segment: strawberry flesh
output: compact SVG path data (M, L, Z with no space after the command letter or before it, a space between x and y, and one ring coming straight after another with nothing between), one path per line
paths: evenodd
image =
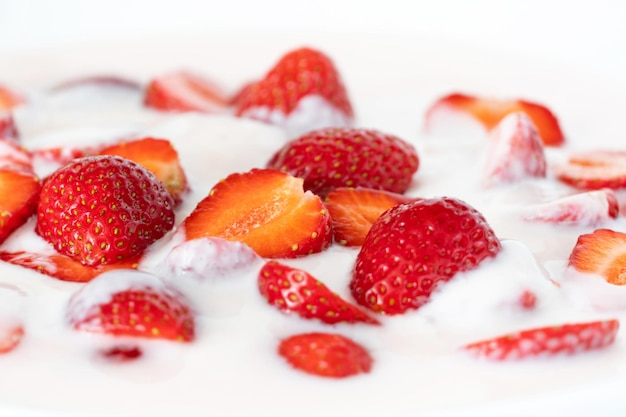
M23 103L24 99L16 93L8 88L0 85L0 111L9 110Z
M0 169L0 243L5 241L12 233L20 227L35 213L41 188L41 184L38 178L34 174L26 172L22 172L10 169Z
M626 285L626 234L608 229L597 229L591 233L580 235L569 257L569 266L581 272L602 275L609 283L617 285Z
M554 167L555 176L563 182L574 187L589 190L593 190L605 188L618 189L626 187L626 151L613 151L596 150L572 154L566 164L560 165Z
M232 174L214 186L207 197L200 202L194 210L185 220L182 226L186 240L204 237L216 237L246 243L260 256L270 258L291 258L319 252L328 247L332 239L332 233L328 211L319 197L309 192L304 192L302 185L303 181L280 171L268 169L254 169L245 173Z
M559 198L555 200L544 203L532 205L526 208L522 218L528 221L558 224L586 226L595 227L606 223L611 220L619 217L619 206L616 194L612 189L603 189L601 190L589 191Z
M258 286L261 294L268 303L287 313L294 313L305 319L318 319L327 324L348 323L357 323L380 324L377 320L370 317L355 306L342 299L336 294L332 292L321 282L305 271L287 266L276 261L269 261L261 269L258 276Z
M4 354L14 350L21 341L25 333L23 326L19 324L14 324L2 323L0 326L0 354Z
M16 141L20 137L12 114L7 112L3 114L0 111L0 138L5 139Z
M342 378L370 372L374 361L366 349L352 340L338 334L322 333L306 333L292 336L281 341L278 352L293 368L316 376L334 378Z
M183 112L192 111L211 113L220 112L226 109L229 103L227 96L211 81L199 75L184 71L180 71L159 76L151 81L147 87L144 100L144 105L158 110Z

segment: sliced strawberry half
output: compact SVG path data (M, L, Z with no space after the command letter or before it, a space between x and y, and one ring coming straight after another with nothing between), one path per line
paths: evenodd
M99 154L117 155L136 162L143 166L153 173L165 186L177 202L180 202L184 193L188 190L188 183L177 152L169 140L148 137L141 139L124 142L101 149Z
M616 194L612 189L603 189L602 190L588 191L560 198L544 203L532 205L526 208L522 217L528 221L548 223L596 227L605 223L619 216L619 206Z
M554 172L556 177L563 182L577 188L591 190L605 188L619 189L626 187L626 151L594 150L572 154L566 164L554 166Z
M24 99L19 95L15 92L6 87L0 85L0 111L5 110L9 110L23 103Z
M608 320L569 324L531 329L505 335L498 337L469 344L464 348L476 356L498 361L523 359L540 356L570 355L586 351L604 348L612 344L615 340L619 327L619 320Z
M105 265L100 265L92 267L84 265L67 256L59 254L42 254L20 251L18 252L0 252L0 260L32 270L64 281L81 282L87 282L104 272L116 269L136 269L140 263L140 258L125 260L115 264Z
M151 81L147 87L144 100L145 105L158 110L167 111L177 111L181 112L190 111L195 111L211 113L220 112L226 109L229 104L229 99L220 89L217 85L205 78L196 74L184 71L179 71L159 76Z
M305 319L318 319L327 324L346 323L357 323L380 324L377 320L369 316L353 305L344 300L334 293L320 281L305 271L282 264L276 261L269 261L261 269L258 276L258 285L261 295L266 299L268 303L287 313L294 313Z
M374 361L367 350L359 344L348 338L338 334L322 333L307 333L292 336L281 341L278 350L279 355L286 359L288 363L296 369L316 376L336 378L342 378L370 372Z
M425 124L427 130L433 129L432 122L438 112L458 111L465 112L481 123L488 130L493 129L504 117L513 112L524 112L530 119L537 129L544 145L549 146L559 146L564 143L565 139L557 119L553 113L546 107L540 104L524 100L510 100L492 99L456 93L443 97L435 102L426 113Z
M535 127L529 118L523 112L514 112L504 117L495 127L491 134L490 146L488 152L486 169L484 173L485 185L492 186L515 182L528 178L542 178L546 176L547 165L542 142Z
M398 204L416 200L412 198L400 194L386 191L367 188L360 188L340 187L329 192L325 199L325 203L330 213L335 241L346 246L361 246L373 223L388 209Z
M151 274L134 270L116 270L104 273L85 285L71 297L67 309L67 317L71 325L77 330L95 333L102 333L118 336L131 336L147 338L157 338L185 342L193 341L195 332L194 317L189 303L182 294Z
M214 186L207 197L200 202L181 226L187 240L203 237L217 237L246 243L260 256L269 258L294 257L320 252L328 246L333 238L328 211L319 197L303 190L303 180L273 169L254 169L248 172L232 174Z
M626 285L626 270L624 266L626 265L626 234L608 229L598 229L591 233L580 235L569 257L569 266L570 266L581 272L597 274L603 276L610 283L618 285Z
M0 243L5 241L12 233L26 222L29 217L35 213L41 188L40 181L34 174L6 169L0 169Z

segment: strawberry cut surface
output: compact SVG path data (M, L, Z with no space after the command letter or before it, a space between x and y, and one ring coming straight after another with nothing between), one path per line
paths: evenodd
M608 229L597 229L591 233L580 235L569 257L569 266L581 272L602 275L609 283L617 285L626 285L626 234L621 232Z
M216 237L246 243L260 256L271 258L285 258L296 257L319 252L328 247L332 240L332 233L328 211L319 197L309 192L304 192L302 185L303 181L286 173L270 169L254 169L248 172L232 174L214 186L207 197L201 201L183 223L184 237L188 240L204 237Z
M556 177L563 182L577 188L592 190L604 188L619 189L626 187L626 151L616 151L595 150L572 154L566 164L554 166L554 172Z
M380 324L377 320L372 318L353 305L342 299L336 294L332 292L321 282L305 271L282 264L276 261L269 261L262 268L258 276L258 286L261 294L268 303L287 313L294 313L305 319L318 319L327 324L346 323L357 323Z
M0 243L5 241L10 235L27 221L29 217L35 213L41 188L41 184L38 177L31 173L18 171L10 169L0 169Z

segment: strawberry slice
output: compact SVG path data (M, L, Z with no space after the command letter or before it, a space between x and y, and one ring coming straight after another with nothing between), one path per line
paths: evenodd
M556 177L563 182L577 188L592 190L604 188L620 189L626 187L626 151L593 150L572 154L567 163L555 166L554 171Z
M0 112L0 138L7 139L12 141L16 141L19 137L19 134L13 117L11 113L7 112L3 113Z
M103 273L85 285L71 297L67 309L67 316L70 323L76 330L95 333L102 333L118 336L131 336L147 338L158 338L186 342L194 340L194 316L188 302L182 294L151 274L134 270L116 270Z
M305 271L287 266L276 261L269 261L261 269L258 276L258 285L261 295L266 299L268 303L287 313L294 313L305 319L318 319L327 324L346 323L357 323L380 324L377 320L372 318L328 289L324 284Z
M626 285L626 274L624 271L624 265L626 265L626 234L608 229L597 229L591 233L580 235L569 257L569 265L580 272L597 274L603 276L607 282L617 285Z
M147 87L144 100L144 104L149 107L159 110L166 111L177 111L181 112L192 111L211 113L220 112L226 109L229 104L229 99L219 88L216 84L201 76L184 71L180 71L162 75L152 80Z
M100 150L99 155L117 155L136 162L151 171L165 186L174 198L176 202L180 202L184 193L188 190L188 183L177 152L169 140L153 138L148 137L141 139L119 143Z
M338 334L322 333L308 333L295 335L281 341L277 352L292 366L296 369L317 376L335 378L342 378L370 372L373 362L372 358L366 349L352 340Z
M542 142L536 129L528 117L523 112L514 112L504 117L496 126L492 132L485 173L485 186L492 186L516 182L528 178L542 178L546 176L546 169L547 165Z
M543 105L523 100L509 100L491 99L456 93L444 97L436 101L428 110L425 117L425 126L427 131L433 129L432 121L436 119L436 115L441 112L458 111L465 112L481 123L490 132L504 117L513 112L524 112L534 124L545 146L559 146L564 143L565 139L557 119L553 113Z
M373 223L388 209L398 204L416 200L400 194L386 191L360 187L356 188L340 187L329 192L325 199L325 203L330 213L335 241L346 246L361 246Z
M110 270L119 269L136 269L140 263L140 258L124 260L119 263L107 265L99 265L92 267L87 266L80 263L67 256L59 254L51 254L49 255L21 251L17 252L0 252L0 260L16 265L21 266L63 281L80 282L86 282L90 281L100 274Z
M26 222L29 217L35 213L41 188L40 181L35 175L31 173L8 169L0 169L0 243L5 241L12 233Z
M0 85L0 111L5 110L9 110L23 103L24 99L19 95L13 91L4 86Z
M527 221L572 225L587 226L593 227L604 224L613 219L619 217L619 206L616 194L612 189L603 189L602 190L590 191L575 194L544 203L533 205L526 208L522 216Z
M244 242L262 257L277 258L285 257L290 258L319 252L328 247L332 239L332 233L328 211L319 197L303 190L303 180L279 171L270 169L254 169L248 172L232 174L214 186L207 197L201 201L190 215L184 221L182 227L186 240L212 236L234 241Z
M612 344L615 340L619 327L619 320L608 320L569 324L531 329L505 335L498 337L469 344L464 348L476 356L498 361L522 359L540 356L570 355L586 351L604 348Z

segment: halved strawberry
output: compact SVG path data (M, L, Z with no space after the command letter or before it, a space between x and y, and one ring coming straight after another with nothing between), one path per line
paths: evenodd
M67 256L59 254L43 254L20 251L18 252L0 252L0 260L16 265L30 269L35 271L64 281L81 282L86 282L90 281L100 274L110 270L119 269L135 269L139 266L140 257L126 260L114 264L108 265L87 266Z
M71 325L77 330L95 333L102 333L118 336L132 336L148 338L158 338L186 342L193 341L195 332L194 316L189 303L182 294L151 274L134 270L124 270L120 269L103 273L85 285L71 297L67 309L67 317Z
M26 222L29 217L35 213L41 188L41 184L38 177L31 173L8 169L0 169L0 243L5 241L12 233Z
M591 233L580 235L569 257L569 266L570 266L581 272L597 274L603 276L609 283L619 285L626 285L626 234L608 229L597 229Z
M372 358L366 349L352 340L339 334L321 333L306 333L292 336L281 341L277 352L287 360L289 364L296 369L316 376L336 378L342 378L370 372L373 362Z
M23 103L24 99L19 95L15 92L6 87L0 85L0 111L4 110L8 110L13 108Z
M117 155L136 162L143 166L153 173L165 186L177 202L182 201L182 196L188 189L188 185L186 176L180 162L177 152L169 140L153 138L146 138L129 141L125 141L105 148L99 151L99 155Z
M523 111L530 119L537 129L544 145L549 146L559 146L564 143L565 139L557 119L549 109L540 104L523 100L510 100L492 99L456 93L444 97L436 101L428 110L425 117L425 126L427 130L432 129L431 121L435 119L436 113L442 112L455 111L465 112L483 124L487 130L493 129L504 117L513 112Z
M325 202L330 214L335 241L346 246L361 246L373 223L388 209L398 204L416 200L397 193L360 187L355 188L345 187L338 187L327 194Z
M144 100L144 104L149 107L159 110L168 111L195 111L211 113L218 112L225 110L229 103L228 97L222 92L218 86L209 80L199 75L184 71L178 71L159 76L152 80L147 87Z
M591 350L604 348L614 343L619 327L619 320L606 320L535 328L469 344L465 346L466 350L479 357L497 361L523 359L531 357L560 355L564 354L569 355Z
M329 245L332 239L332 233L328 211L319 197L303 190L303 180L279 171L270 169L254 169L248 172L232 174L214 186L207 197L202 200L182 224L182 229L187 240L212 236L246 243L262 257L276 258L301 256L321 251Z
M282 126L295 136L311 130L327 127L349 126L353 119L353 110L341 78L332 60L322 52L311 48L299 48L286 53L265 76L261 81L252 84L240 98L236 112L238 116L246 117Z
M590 190L605 188L619 189L626 187L626 151L593 150L591 151L580 152L572 154L566 164L558 165L554 167L554 173L559 180L574 187Z
M268 303L287 313L294 313L305 319L318 319L327 324L346 323L357 323L380 324L377 320L369 316L353 305L344 300L334 293L320 281L305 271L282 264L276 261L269 261L263 266L258 275L258 285L261 295L266 299Z
M484 173L485 185L491 186L514 182L529 178L542 178L546 176L546 169L547 165L542 142L535 127L528 117L523 112L514 112L504 117L495 127L491 134L489 145L486 168Z
M0 354L8 353L14 349L20 342L23 337L25 332L23 327L21 324L15 323L12 321L8 321L5 323L4 321L0 323Z
M522 217L528 221L570 225L591 226L596 226L601 225L619 216L619 206L616 194L612 189L603 189L601 190L589 191L563 197L544 203L532 205L525 208Z

